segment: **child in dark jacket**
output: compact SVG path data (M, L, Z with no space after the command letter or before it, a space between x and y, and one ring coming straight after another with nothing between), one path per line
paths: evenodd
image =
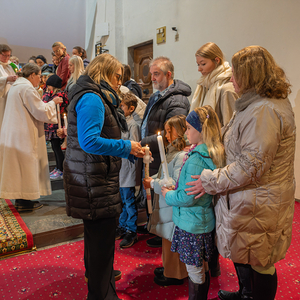
M50 179L61 179L63 175L63 165L64 155L61 148L61 139L57 136L56 132L58 128L58 124L51 124L45 123L44 126L46 140L50 140L52 148L55 155L56 163L56 167L50 174ZM42 99L44 103L47 103L57 96L63 98L63 102L60 106L61 125L62 123L62 117L68 104L68 99L65 93L60 90L61 89L62 79L58 76L54 74L47 79L46 83L48 91L44 94Z

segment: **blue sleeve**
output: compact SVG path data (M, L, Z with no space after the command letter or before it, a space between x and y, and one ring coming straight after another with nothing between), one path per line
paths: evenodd
M100 97L93 93L86 93L79 99L77 103L75 108L77 115L77 127L78 139L80 146L85 152L98 155L104 155L117 156L123 158L128 158L131 150L131 145L130 141L110 139L104 138L100 136L104 124L105 112L105 108L103 103Z

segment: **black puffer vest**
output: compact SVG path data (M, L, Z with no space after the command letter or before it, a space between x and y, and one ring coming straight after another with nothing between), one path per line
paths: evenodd
M116 217L121 211L121 200L119 190L119 173L121 166L121 158L117 157L100 155L95 155L87 153L81 149L78 141L77 130L77 116L75 107L79 99L86 93L94 93L100 97L105 107L105 117L101 137L112 139L121 139L121 132L117 120L115 107L107 99L101 90L102 86L98 85L88 76L81 76L72 90L71 96L72 100L69 107L68 120L68 133L67 146L64 164L64 185L66 201L66 207L67 215L75 218L79 218L87 220L96 220L102 218Z

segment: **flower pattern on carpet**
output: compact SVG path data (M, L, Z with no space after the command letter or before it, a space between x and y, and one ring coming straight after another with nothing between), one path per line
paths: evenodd
M41 299L66 299L79 300L86 299L87 293L87 286L84 280L83 241L79 241L11 258L3 259L0 266L0 299L26 299L30 300ZM187 280L180 286L160 287L154 283L154 269L161 266L161 248L148 248L145 241L151 237L147 235L138 235L139 241L132 247L125 249L119 247L120 240L116 241L115 261L114 268L122 271L122 279L116 282L118 297L123 300L147 299L152 300L188 300L188 285ZM292 242L285 259L276 264L278 276L278 286L276 300L286 299L300 300L300 256L299 252L300 234L300 203L296 203L293 230ZM220 289L235 291L239 288L233 264L230 260L221 257L220 262L222 275L216 278L212 278L208 298L212 300L218 300L217 294Z

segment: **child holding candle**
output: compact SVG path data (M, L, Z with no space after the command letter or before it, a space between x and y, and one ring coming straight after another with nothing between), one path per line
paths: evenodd
M180 285L184 283L184 279L188 276L185 265L184 263L180 261L178 253L171 252L171 243L175 225L172 220L172 206L167 205L164 197L161 192L161 187L165 185L166 181L162 163L157 174L143 180L145 189L150 187L154 188L153 211L149 218L148 228L150 232L158 236L162 237L162 257L163 267L156 268L154 272L155 275L154 282L159 285L163 286L176 285ZM166 166L168 175L168 183L175 185L178 178L181 166L186 152L183 151L186 145L184 135L186 128L185 115L178 115L167 120L164 125L164 141L166 148L166 155L165 159L167 164Z
M197 108L188 115L186 119L186 123L187 127L186 134L189 141L192 145L182 166L179 177L174 190L166 187L162 187L162 193L166 200L166 204L173 206L173 220L176 225L172 241L171 251L179 253L181 261L185 263L189 277L189 299L198 300L206 300L208 293L210 281L210 277L208 267L208 262L212 256L214 244L212 232L215 226L215 219L212 201L213 196L205 194L197 200L193 195L188 196L185 190L187 187L186 183L191 181L191 175L197 174L201 174L203 169L213 169L224 166L225 162L224 148L221 142L221 134L220 123L216 114L212 108L208 105L203 107Z
M63 174L63 165L64 155L61 148L61 141L56 132L58 128L58 124L51 124L45 123L44 126L46 140L49 140L51 142L51 146L55 155L56 162L56 166L54 170L50 174L50 179L61 179ZM62 80L58 75L54 74L47 79L46 83L48 91L44 94L42 99L44 103L47 103L56 97L60 97L63 98L63 102L60 106L60 120L62 124L62 118L66 108L68 104L68 99L65 93L61 91Z
M115 240L123 238L120 244L120 248L127 248L132 246L137 240L137 210L135 198L136 174L136 170L137 164L130 161L128 159L122 158L122 166L119 174L120 192L123 204L122 212L119 218L119 225L116 230ZM122 99L120 107L123 111L126 118L126 121L129 131L120 133L123 140L140 141L140 127L133 118L132 114L135 110L137 106L137 99L133 93L129 92L120 97Z

